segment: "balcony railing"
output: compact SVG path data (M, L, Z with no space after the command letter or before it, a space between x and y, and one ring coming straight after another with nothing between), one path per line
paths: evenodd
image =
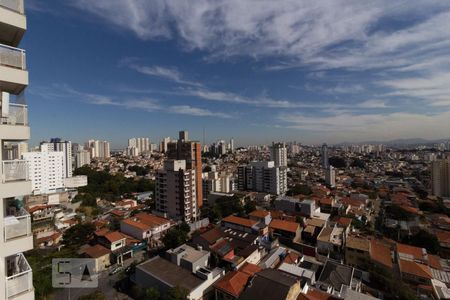
M31 217L26 210L22 209L14 215L4 217L4 236L5 242L18 238L27 236L31 235Z
M24 14L24 1L22 0L0 0L0 6L5 7L9 9L19 13Z
M7 274L6 283L6 299L9 299L20 294L25 292L32 291L33 287L32 278L32 270L23 254L20 253L13 257L6 258L12 261L13 268L8 270ZM10 263L6 265L11 265Z
M19 69L26 70L26 59L25 50L5 45L1 44L0 45L0 65L2 65ZM2 0L0 0L1 3Z
M2 182L24 181L28 180L28 165L26 160L6 160L2 162Z
M6 116L1 115L1 124L6 125L20 125L27 126L28 124L28 109L27 105L21 104L11 103L9 104L8 115Z

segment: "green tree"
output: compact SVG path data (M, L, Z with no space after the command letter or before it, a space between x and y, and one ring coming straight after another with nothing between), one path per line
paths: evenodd
M334 156L329 158L329 164L336 168L346 168L346 160L344 158L336 156Z
M418 232L411 237L410 242L413 245L419 247L424 248L429 252L433 254L437 254L439 250L439 242L436 236L424 230L419 230Z
M183 244L187 241L188 237L188 233L184 231L177 227L173 227L175 228L172 228L166 233L162 239L163 244L164 244L167 249L172 249L177 247Z
M248 214L253 211L256 210L256 206L255 202L251 201L247 201L244 206L245 213Z
M87 295L81 296L77 299L82 300L104 300L108 299L106 297L101 291L97 290Z
M95 226L93 224L89 223L84 223L86 224L78 224L71 227L65 231L63 236L64 244L68 246L80 246L86 243L92 236L95 230Z
M145 289L144 293L145 295L145 300L159 300L161 296L159 290L153 287Z
M298 194L306 195L310 195L313 193L311 188L307 185L300 184L296 184L292 189L288 190L286 194L289 196L300 195Z
M188 300L189 290L183 287L179 286L177 286L170 288L167 292L167 299L170 300Z

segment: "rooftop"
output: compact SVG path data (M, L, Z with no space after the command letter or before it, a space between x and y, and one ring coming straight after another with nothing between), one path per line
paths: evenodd
M371 240L370 251L370 253L371 259L389 268L392 268L392 259L390 247L376 240Z
M269 227L269 228L274 229L276 229L289 232L296 233L300 225L299 224L299 223L288 221L276 219L273 219L270 224Z
M256 225L257 225L258 222L253 220L248 219L239 217L232 215L230 215L222 220L222 222L225 222L239 225L250 228Z
M260 218L264 218L270 214L270 212L263 210L255 210L250 213L249 212L249 216L257 217Z
M157 278L167 284L171 286L180 286L185 288L191 291L200 285L204 281L194 275L189 271L180 267L173 263L158 256L157 256L137 266L137 268Z
M95 245L84 249L84 253L88 256L92 258L98 258L110 253L112 252L108 249L99 244L97 244Z
M346 247L350 248L367 252L369 252L370 248L370 243L368 239L361 237L353 236L349 235L346 240Z
M407 260L399 259L399 267L401 272L414 275L418 277L430 279L434 278L433 277L430 268L426 265L416 262Z
M335 290L340 291L343 284L344 285L350 286L353 275L353 268L333 261L331 260L327 260L321 273L318 281L332 286Z

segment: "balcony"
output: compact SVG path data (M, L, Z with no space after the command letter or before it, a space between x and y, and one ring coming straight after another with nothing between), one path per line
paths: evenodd
M26 57L25 50L8 46L0 43L0 90L13 94L18 94L22 92L28 84L28 73L26 69Z
M28 165L26 160L4 160L6 161L2 161L2 169L1 182L5 183L10 182L23 181L27 181L28 179Z
M24 14L24 0L0 0L0 21L2 29L0 32L0 43L1 43L13 46L17 46L20 42L26 30L26 18Z
M11 299L22 294L32 292L33 290L32 274L32 270L23 254L21 253L6 258L6 264L7 272L5 293L6 299Z
M8 113L6 114L2 113L1 118L1 122L0 124L5 125L24 126L28 126L28 106L24 104L9 103L8 108Z
M31 229L31 217L26 210L22 209L15 213L15 214L4 217L4 234L5 242L7 242L18 238L30 236L32 234Z
M0 0L0 6L4 7L17 13L24 14L24 5L23 0Z

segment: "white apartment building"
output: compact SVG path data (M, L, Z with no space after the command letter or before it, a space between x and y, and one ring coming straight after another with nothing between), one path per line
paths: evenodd
M94 140L89 140L86 144L86 148L90 149L91 154L91 158L106 159L110 157L110 143L106 141Z
M197 204L196 193L195 170L186 168L186 160L166 160L164 163L164 168L157 171L156 178L156 191L155 195L156 205L156 211L168 217L189 222L194 221L197 217Z
M287 149L285 143L272 143L272 145L270 149L270 154L271 160L275 162L275 167L287 167Z
M128 140L128 148L136 148L139 154L150 151L150 142L149 138L132 138Z
M227 174L218 174L220 172L212 171L210 172L204 172L202 175L203 197L206 199L211 192L230 193L231 191L231 185L230 183L231 179L231 175Z
M335 187L336 174L335 169L334 167L330 165L329 168L324 170L325 172L325 181L327 185L331 187Z
M238 190L246 190L269 193L276 195L281 195L286 193L287 189L287 169L284 167L276 167L274 161L262 162L253 161L248 165L238 167Z
M40 152L28 152L23 154L23 158L27 163L29 179L32 181L32 189L34 194L46 194L55 192L64 188L64 153L62 152L48 151L48 147L42 147Z
M78 168L83 167L81 166L89 165L91 162L91 152L87 150L80 150L76 152L75 157L75 167Z
M41 145L41 149L43 147L47 149L49 150L47 151L63 152L63 168L64 178L67 178L72 177L73 173L72 160L72 143L69 141L61 141L61 140L57 138L55 139L51 139L51 141L49 142L42 142Z
M0 288L0 299L29 300L34 299L34 291L32 277L32 271L25 257L22 253L33 248L33 240L30 215L16 203L23 201L23 196L32 193L32 184L28 178L26 161L15 158L9 160L1 150L0 155ZM26 65L26 57L25 50L17 48L27 28L26 19L23 0L0 0L0 145L2 149L7 145L16 144L18 148L20 144L30 139L30 128L28 122L28 108L23 93L28 84L28 71Z

